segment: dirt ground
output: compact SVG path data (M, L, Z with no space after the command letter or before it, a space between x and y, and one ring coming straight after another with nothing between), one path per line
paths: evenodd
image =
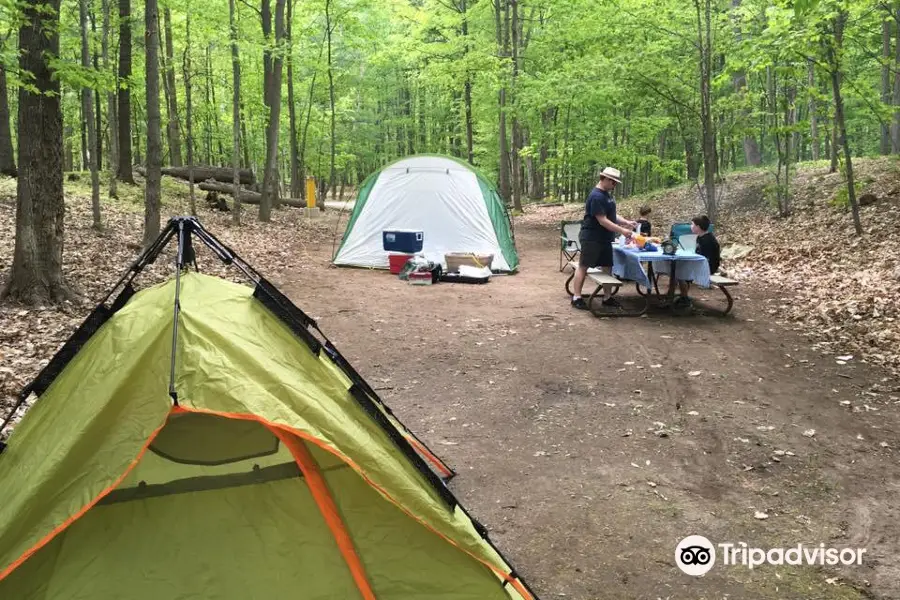
M488 285L441 284L429 287L410 286L381 271L328 268L331 244L308 248L310 262L295 276L276 281L301 308L319 320L320 327L410 428L459 472L450 486L542 599L811 599L900 598L900 388L882 372L853 358L844 365L809 349L807 342L770 318L767 303L781 301L784 291L755 288L750 282L736 289L736 311L728 318L655 314L639 319L599 319L570 307L563 286L566 276L558 271L558 229L519 225L515 231L522 265L519 275L495 277ZM674 566L675 544L690 534L765 549L798 545L867 548L862 567L811 566L717 567L701 579L685 575Z

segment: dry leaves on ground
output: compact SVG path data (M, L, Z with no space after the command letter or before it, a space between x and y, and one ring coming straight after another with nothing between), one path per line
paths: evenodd
M132 198L140 196L140 189L120 184L121 201L102 201L104 232L93 231L89 192L80 184L67 183L63 265L65 277L79 295L79 300L59 306L24 307L0 304L0 420L6 416L20 390L42 369L95 305L106 295L142 251L143 207ZM302 211L288 208L273 211L272 223L260 223L256 218L256 206L246 207L241 228L231 225L232 214L205 209L202 194L198 194L198 215L205 228L267 278L278 284L285 275L312 268L306 250L309 245L331 241L334 231L326 222L307 219ZM15 238L15 179L2 178L0 182L0 281L4 280L11 267ZM140 288L159 283L174 273L174 243L140 274L136 282ZM236 268L226 266L207 249L195 241L198 265L202 271L247 284L247 279ZM169 181L164 185L163 228L170 217L186 213L187 185Z

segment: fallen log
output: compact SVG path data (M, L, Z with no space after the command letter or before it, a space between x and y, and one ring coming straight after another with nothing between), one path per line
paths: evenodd
M233 169L225 167L201 166L197 165L193 167L193 178L195 183L210 180L228 183L233 183ZM162 175L172 176L186 181L190 180L189 167L162 167ZM241 185L251 185L255 183L255 176L252 170L248 169L239 169L238 172ZM141 176L146 176L146 170L141 164L134 168Z
M199 184L199 188L204 191L214 191L231 195L233 196L233 186L227 184L211 182L203 182ZM254 205L258 205L261 200L261 193L240 189L240 198L242 203ZM306 207L306 203L303 199L285 198L281 198L279 203L294 207L301 208Z

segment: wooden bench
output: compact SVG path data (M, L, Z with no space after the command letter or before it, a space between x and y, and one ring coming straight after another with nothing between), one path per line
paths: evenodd
M734 301L728 289L730 287L739 285L738 281L720 275L714 274L710 276L710 282L712 286L718 288L725 295L727 302L727 306L725 310L720 312L723 316L729 314L733 307Z
M593 315L598 316L640 316L646 313L649 305L648 297L643 297L643 304L638 310L618 309L610 309L602 305L602 296L603 286L610 286L612 290L611 295L615 296L621 287L627 282L605 273L598 269L590 268L587 273L586 279L591 280L595 285L593 292L589 294L582 292L582 296L587 298L586 302ZM577 269L578 263L570 260L569 265L573 267L573 272L567 279L565 283L566 292L571 299L573 293L570 285L575 275L574 269Z
M615 286L613 293L614 296L618 291L618 288L625 283L614 277L604 274L600 269L594 268L588 268L587 276L598 284L600 283L595 277L604 277L608 279L604 284ZM565 285L565 290L570 297L574 295L571 285L578 267L578 262L573 260L568 262L566 266L572 267L573 271L566 280ZM590 297L590 294L582 292L583 297Z

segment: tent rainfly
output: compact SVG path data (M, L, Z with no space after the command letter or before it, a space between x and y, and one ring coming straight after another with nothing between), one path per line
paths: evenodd
M39 396L3 446L0 458L0 598L22 600L158 600L164 598L246 599L257 598L404 600L427 598L454 600L533 600L535 596L491 542L485 529L467 513L440 478L453 473L400 423L309 317L192 218L175 218L19 397L20 404L32 394ZM199 239L224 261L243 271L255 288L185 269L196 260L191 239ZM135 291L133 280L174 237L178 241L175 277L162 284Z
M376 268L388 268L388 252L383 250L382 231L404 229L424 231L423 253L432 261L442 262L446 253L455 252L493 254L492 270L496 272L512 272L518 268L518 260L510 217L503 201L493 186L468 165L449 157L424 155L404 158L369 176L362 184L340 245L333 259L334 265Z

